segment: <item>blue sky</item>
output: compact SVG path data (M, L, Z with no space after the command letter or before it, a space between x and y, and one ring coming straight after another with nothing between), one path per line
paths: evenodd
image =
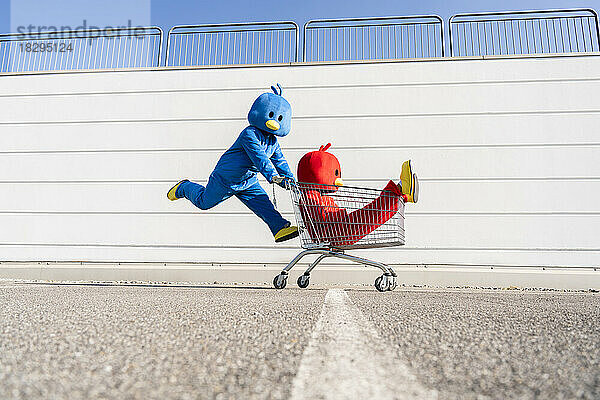
M131 6L142 1L149 3L151 12L150 20L151 24L160 26L167 31L172 25L183 24L253 21L293 20L301 25L310 19L340 17L428 14L433 13L441 15L445 20L451 15L458 12L559 8L590 7L600 10L600 0L577 1L561 0L491 0L487 1L457 0L452 1L426 0L408 2L385 0L306 0L302 1L292 0L270 1L220 0L121 0L121 6L106 6L107 0L77 0L78 5L77 9L64 5L75 0L12 0L13 7L17 7L25 1L35 6L27 5L33 20L41 16L50 15L48 24L79 24L83 18L94 18L100 11L98 5L102 5L103 22L117 24L133 12ZM11 0L0 0L0 32L7 32L11 30L10 18ZM118 22L110 22L111 18Z

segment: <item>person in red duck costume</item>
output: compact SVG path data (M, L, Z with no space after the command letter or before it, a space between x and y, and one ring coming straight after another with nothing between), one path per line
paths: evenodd
M304 220L313 222L306 224L309 234L314 241L327 242L334 247L341 247L350 246L356 243L389 220L399 209L400 201L417 203L418 198L418 183L417 176L412 171L412 166L410 160L402 164L401 182L397 184L390 180L377 198L362 208L349 212L344 208L339 207L332 196L327 194L335 193L339 186L343 186L341 165L336 157L327 151L332 144L328 143L317 151L309 152L302 157L298 165L297 176L302 194L300 204L300 209Z

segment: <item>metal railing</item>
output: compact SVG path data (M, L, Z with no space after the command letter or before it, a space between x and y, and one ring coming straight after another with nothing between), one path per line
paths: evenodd
M169 30L166 45L166 58L162 60L163 31L158 27L115 28L25 33L0 34L0 73L11 72L96 69L140 68L161 66L186 66L264 64L358 60L402 59L442 57L446 55L443 20L437 15L403 16L311 20L304 25L302 54L300 56L300 28L292 21L191 25L175 26ZM595 10L587 8L567 9L471 13L456 14L449 19L450 56L521 55L600 52L600 27L598 15Z
M468 13L456 14L449 19L450 51L450 56L470 56L557 53L588 52L598 51L600 47L600 34L598 22L598 15L594 9L556 9L552 10L539 10L503 12Z
M163 33L160 27L136 27L134 28L116 28L42 32L5 34L0 35L0 72L17 72L63 70L126 68L156 67L160 65Z
M311 20L304 25L303 48L303 58L305 62L324 61L359 60L417 58L444 57L444 43L443 20L438 15L427 15L425 16L404 16Z
M168 32L166 65L172 66L255 64L289 63L298 61L299 27L294 21L275 21L270 22L194 25L182 25L171 28Z

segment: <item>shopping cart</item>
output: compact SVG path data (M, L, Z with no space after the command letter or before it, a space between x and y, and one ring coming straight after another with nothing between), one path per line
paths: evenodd
M291 194L292 203L300 234L302 251L273 279L274 288L282 289L286 286L289 272L301 259L308 255L318 255L296 282L300 288L308 288L311 271L325 258L334 257L381 269L383 274L375 279L375 286L378 291L393 291L397 285L396 274L391 267L379 262L347 254L346 250L377 248L405 245L404 228L404 199L390 192L374 189L342 186L342 187L304 183L288 182L287 187Z

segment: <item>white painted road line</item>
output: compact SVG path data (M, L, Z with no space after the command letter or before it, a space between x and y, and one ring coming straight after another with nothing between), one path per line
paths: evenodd
M437 392L424 388L411 373L409 369L397 356L394 350L387 346L373 326L353 303L343 289L332 289L327 292L320 317L316 324L308 345L304 352L298 372L293 382L291 396L291 400L313 399L437 399Z

